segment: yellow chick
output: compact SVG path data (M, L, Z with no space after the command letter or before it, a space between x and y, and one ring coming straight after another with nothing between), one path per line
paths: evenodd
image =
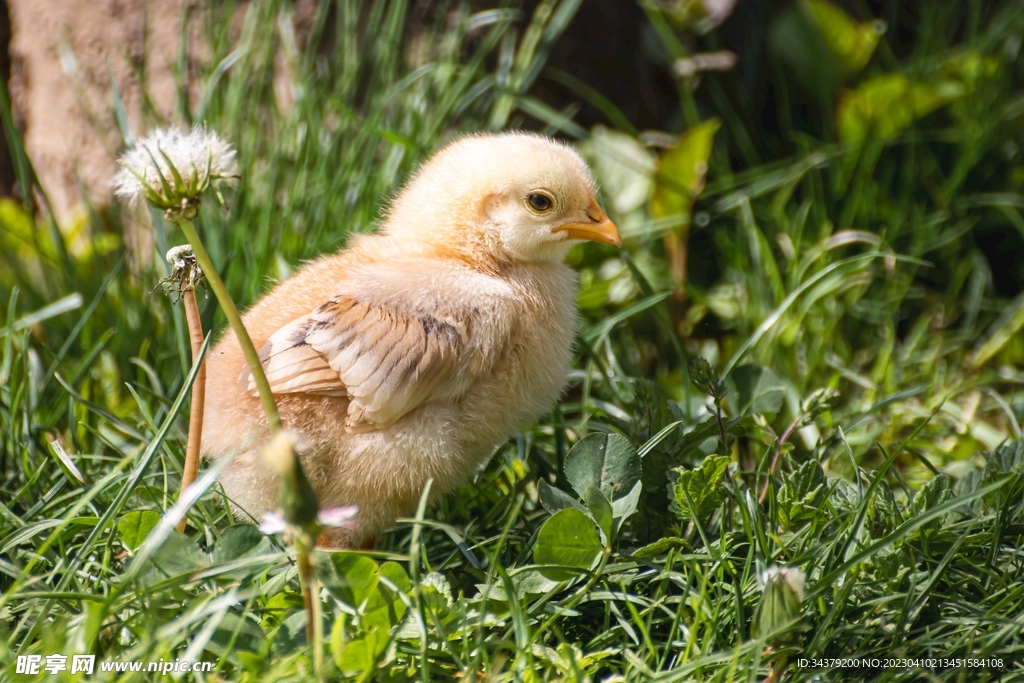
M347 250L311 262L267 294L244 315L244 323L258 349L284 423L308 444L302 463L323 507L357 505L356 529L332 529L331 543L342 548L369 545L399 517L414 511L426 480L434 479L434 492L451 491L509 438L552 407L565 386L577 321L575 272L562 262L570 248L584 239L620 246L620 233L597 204L595 184L584 161L570 147L534 134L507 133L464 137L437 152L394 199L378 234L354 236ZM238 343L229 331L210 352L203 443L205 456L215 458L243 448L220 479L233 505L257 518L277 505L275 476L259 462L258 452L266 440L264 415Z

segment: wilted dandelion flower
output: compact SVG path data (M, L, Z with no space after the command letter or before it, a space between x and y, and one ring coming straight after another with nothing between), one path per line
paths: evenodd
M166 258L171 270L170 276L160 281L160 285L166 293L174 292L180 294L186 291L194 291L203 281L203 270L199 267L196 257L190 244L184 244L172 248L166 253Z
M219 182L229 181L238 177L238 166L235 152L231 145L203 126L196 126L189 133L175 128L157 130L138 140L119 160L120 170L114 178L113 185L116 195L132 203L143 199L156 208L164 210L170 219L179 218L190 220L195 216L201 194Z

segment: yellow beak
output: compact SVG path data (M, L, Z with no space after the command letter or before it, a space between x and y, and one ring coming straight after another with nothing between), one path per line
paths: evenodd
M614 223L610 220L597 203L596 200L592 200L586 212L588 221L584 222L574 222L561 225L554 229L555 232L565 232L568 238L575 239L589 240L621 247L622 242L621 237Z

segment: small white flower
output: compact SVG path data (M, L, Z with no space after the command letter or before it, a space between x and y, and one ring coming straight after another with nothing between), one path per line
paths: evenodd
M265 535L271 535L283 533L287 529L288 525L282 515L272 512L265 512L258 527L261 532Z
M329 527L354 528L352 521L358 511L358 506L342 506L319 510L318 517L318 523L322 526Z
M173 128L157 130L138 140L119 160L120 169L112 182L117 195L133 203L144 199L156 207L165 210L179 207L196 201L200 195L215 183L238 178L238 165L234 149L214 132L197 125L189 132Z
M358 506L342 506L320 510L317 516L317 523L323 527L329 527L355 529L353 519L358 512ZM281 514L274 512L265 512L258 527L263 534L268 535L281 534L288 530L289 524Z

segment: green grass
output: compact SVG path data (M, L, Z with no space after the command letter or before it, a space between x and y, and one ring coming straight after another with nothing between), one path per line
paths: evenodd
M709 151L706 187L691 170L701 154L686 136L674 150L642 146L612 104L579 87L623 132L587 129L526 93L569 20L586 3L546 2L531 16L514 9L483 12L455 4L412 27L410 2L323 2L305 46L292 48L287 2L251 2L237 40L226 29L232 2L202 13L212 60L187 77L200 85L198 103L180 97L174 123L206 122L238 147L243 179L225 210L206 206L198 226L237 303L244 307L303 260L340 247L349 232L371 230L387 198L427 154L459 131L532 125L579 138L599 173L605 205L628 238L624 252L589 246L570 257L582 274L583 323L571 386L551 414L501 449L473 481L397 526L373 553L320 554L327 676L357 680L847 680L997 680L1000 666L967 669L928 664L930 658L1002 658L1009 680L1024 676L1024 451L1021 441L1024 298L999 283L1022 280L989 244L1024 234L1024 79L1019 67L1024 14L1017 3L921 2L911 50L886 33L865 67L846 70L823 37L766 53L777 126L746 104L759 94L731 71L679 84L679 133L714 116L722 122ZM52 680L16 674L17 655L94 653L100 661L189 659L214 663L194 680L311 680L314 675L295 563L287 548L231 516L209 472L185 535L172 530L184 449L191 364L182 312L154 289L166 247L183 241L157 217L99 208L86 220L90 249L71 254L60 228L8 200L0 205L0 679ZM759 574L777 564L804 570L808 589L796 620L766 634ZM700 38L650 7L652 49L672 59L719 46L715 32ZM811 670L798 660L836 657L920 659L905 667ZM802 16L771 11L767 42L817 29ZM274 56L280 49L293 76L294 106L279 108L274 95ZM672 277L672 233L691 254L684 295ZM604 475L586 474L602 434L609 434ZM206 329L224 328L211 300L201 301ZM103 673L87 680L152 680L152 673ZM66 450L85 480L80 484L57 455ZM17 157L23 181L31 182L31 159Z

